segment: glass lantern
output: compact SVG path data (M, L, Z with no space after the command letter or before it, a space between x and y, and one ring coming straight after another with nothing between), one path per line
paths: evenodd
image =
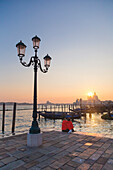
M18 56L20 57L24 57L25 55L25 50L27 46L21 41L17 44L16 44Z
M44 65L46 68L50 67L50 64L51 58L48 54L43 58L44 60Z
M33 43L33 47L34 49L38 49L39 47L39 46L41 39L38 37L36 36L32 38Z

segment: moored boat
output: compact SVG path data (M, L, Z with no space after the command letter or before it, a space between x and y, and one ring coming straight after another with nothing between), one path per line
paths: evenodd
M63 119L63 118L68 116L73 119L77 119L81 118L81 115L70 112L57 112L53 111L55 112L41 111L36 112L45 118L52 119Z

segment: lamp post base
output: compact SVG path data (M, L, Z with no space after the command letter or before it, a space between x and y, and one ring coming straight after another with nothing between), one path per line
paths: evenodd
M34 134L29 134L31 133L27 134L27 146L32 147L37 147L41 145L42 145L42 133Z
M38 122L35 120L33 120L32 125L29 131L30 134L36 134L40 133L40 129L38 125Z

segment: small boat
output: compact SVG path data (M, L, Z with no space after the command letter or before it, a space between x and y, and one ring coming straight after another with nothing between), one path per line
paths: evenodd
M53 111L55 112L42 111L38 111L37 113L45 118L52 119L62 119L66 117L69 117L73 119L78 119L82 117L78 114L77 114L70 112L57 112Z
M86 112L87 112L86 108L80 109L82 108L79 108L75 109L68 109L71 111L76 114L77 114L81 116L86 116Z

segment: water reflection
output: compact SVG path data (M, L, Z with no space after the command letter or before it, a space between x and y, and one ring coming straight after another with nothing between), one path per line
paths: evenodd
M113 137L113 121L111 120L105 120L101 119L101 114L95 114L97 113L92 114L88 114L87 112L86 117L82 118L81 119L79 124L76 123L75 130L76 128L76 131L88 132L93 133L98 133L106 135L110 137Z
M74 123L73 121L74 128L77 132L81 131L82 132L97 133L106 135L110 137L113 137L113 120L105 120L101 119L101 114L95 114L97 113L89 114L91 113L86 113L86 116L81 118L82 119L75 119ZM16 122L15 133L20 132L22 133L26 131L27 132L28 132L30 127L31 127L32 119L32 108L31 106L31 110L17 110L16 115ZM39 124L40 128L48 129L46 128L52 128L61 130L62 120L55 120L55 123L54 120L49 120L45 121L45 119L41 117L40 118ZM13 113L12 111L8 111L6 112L5 121L5 134L9 134L11 133L12 123L12 117ZM2 134L1 127L2 129L2 111L0 111L0 134ZM26 109L29 109L30 106L26 106ZM19 105L18 109L20 107ZM8 108L10 109L9 106ZM24 106L23 107L24 109Z

